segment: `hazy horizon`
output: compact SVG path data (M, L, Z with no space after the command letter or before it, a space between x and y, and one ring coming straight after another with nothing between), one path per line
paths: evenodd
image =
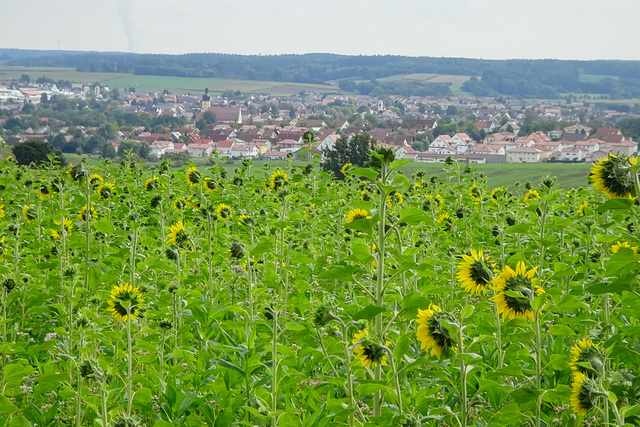
M80 0L28 0L20 3L0 0L5 19L0 29L0 47L18 49L141 53L160 54L219 53L245 55L271 55L321 53L344 55L398 55L402 56L492 59L640 60L640 51L633 48L640 40L640 29L635 20L640 14L640 2L633 0L577 0L525 2L521 0L487 0L480 2L469 0L407 0L395 3L379 0L328 0L321 3L284 0L277 3L253 0L241 3L225 0L214 3L201 0L185 0L179 3L167 0L107 0L87 8L87 3Z

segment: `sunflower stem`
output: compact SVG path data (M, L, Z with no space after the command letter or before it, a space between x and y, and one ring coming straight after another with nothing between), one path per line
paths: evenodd
M162 328L161 337L160 349L159 360L159 370L158 377L160 385L160 390L164 393L164 358L165 340L165 336L166 332L164 328Z
M466 364L464 360L458 357L461 380L460 399L461 397L461 427L467 427L467 379ZM459 353L464 353L463 328L463 320L461 315L460 319L460 323L458 331L458 339Z
M76 426L79 427L82 425L82 410L81 406L82 402L82 395L83 379L81 375L79 375L78 378L78 388L76 398Z
M131 416L133 395L132 394L132 350L131 327L131 308L130 305L127 309L127 319L126 323L127 337L127 416L130 417Z
M541 423L541 406L542 402L541 383L542 370L541 355L541 335L540 314L538 310L534 310L534 329L535 339L534 343L535 347L535 386L538 396L536 399L536 416L535 423L536 427L540 427Z
M356 407L356 405L353 394L353 379L351 373L351 353L348 342L347 335L347 326L340 320L339 322L341 327L343 347L345 356L345 374L347 378L347 392L349 400L349 407L358 410L362 416L359 407ZM348 422L350 427L354 427L354 413L352 412L349 416Z
M275 413L277 411L278 395L278 380L277 376L278 370L277 347L278 329L278 309L274 308L272 311L273 315L272 347L272 363L271 382L272 402L272 406L271 410ZM274 414L273 419L273 426L278 426L278 416Z
M102 383L100 384L101 394L101 398L102 420L102 425L105 426L109 425L108 422L107 401L107 395L104 384Z

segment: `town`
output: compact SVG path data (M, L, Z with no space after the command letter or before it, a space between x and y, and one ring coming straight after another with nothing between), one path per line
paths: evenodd
M64 153L102 158L121 156L126 152L151 161L171 158L184 162L192 158L223 157L229 159L253 159L276 160L298 155L308 143L303 136L309 131L314 133L313 149L321 155L324 150L331 149L338 138L366 132L380 144L396 149L396 158L411 159L416 162L443 162L450 156L459 161L476 163L593 162L610 154L633 155L638 152L633 127L638 117L631 108L614 110L599 106L586 97L582 99L520 99L504 97L448 96L387 96L383 97L302 91L290 96L251 94L228 90L222 93L186 94L168 92L136 93L135 88L113 89L103 85L83 85L65 81L55 82L44 76L33 81L26 74L22 79L0 81L0 143L9 147L28 140L45 140Z

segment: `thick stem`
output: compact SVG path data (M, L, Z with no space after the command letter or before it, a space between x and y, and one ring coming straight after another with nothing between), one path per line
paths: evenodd
M467 411L467 379L466 364L464 360L460 358L458 358L460 372L461 382L460 396L461 400L461 427L467 427L467 420L468 416ZM460 353L464 353L464 344L462 330L462 319L460 319L460 327L458 333L458 344Z
M126 323L127 335L127 416L131 416L133 395L132 394L132 350L131 327L131 320L130 307L127 310L127 319Z
M534 313L534 329L535 339L534 343L535 347L535 388L538 393L538 396L536 400L536 411L535 409L536 418L535 422L536 427L540 427L541 423L541 406L542 402L541 383L542 370L541 353L541 336L540 313L536 310Z
M272 373L271 377L272 383L272 410L273 412L277 411L278 394L278 376L277 378L278 370L277 345L278 329L278 310L274 308L273 313L272 350ZM273 426L277 426L278 422L278 417L274 414L273 421Z
M387 195L382 186L379 186L380 192L379 208L378 213L380 218L378 226L377 247L377 272L376 283L375 304L382 307L384 292L384 265L385 261L386 213L386 199ZM383 321L382 314L378 314L375 318L376 339L382 340L383 330ZM381 392L379 391L374 394L374 417L379 417L381 414ZM387 167L384 161L381 170L381 175L382 183L386 185L387 175ZM379 363L375 369L375 380L380 381L382 377L381 365Z

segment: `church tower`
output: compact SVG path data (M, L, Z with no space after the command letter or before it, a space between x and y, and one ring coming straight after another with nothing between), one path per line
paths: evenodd
M203 111L206 110L211 107L211 98L208 94L208 88L205 88L205 93L202 97L201 108Z

